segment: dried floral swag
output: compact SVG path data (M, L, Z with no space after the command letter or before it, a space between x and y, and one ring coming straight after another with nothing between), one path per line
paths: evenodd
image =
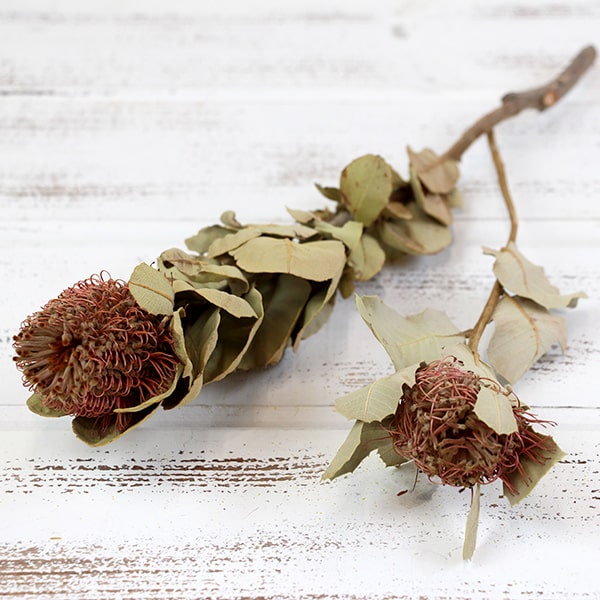
M318 330L328 318L338 292L345 298L353 294L355 282L373 278L387 263L409 254L435 254L451 244L452 209L461 204L458 163L464 153L482 134L487 134L512 226L507 246L485 252L494 256L496 281L484 310L472 330L461 333L444 314L432 310L410 317L402 317L373 297L357 298L358 311L390 355L396 373L336 401L338 411L357 422L323 477L331 479L353 470L375 448L388 466L411 462L431 479L472 490L472 505L467 526L465 557L473 553L481 485L501 478L509 501L519 501L562 454L552 438L533 431L535 421L510 388L553 343L566 344L565 321L550 310L574 306L582 294L561 295L546 278L542 269L530 263L516 248L516 216L493 135L495 125L529 107L543 111L562 98L594 61L596 52L589 46L555 79L543 87L505 96L500 107L478 119L444 154L408 149L408 176L406 180L380 156L368 154L344 167L337 187L317 187L333 207L312 212L291 210L292 225L242 225L231 211L222 215L220 224L205 228L186 241L187 251L169 248L160 255L155 266L138 264L127 282L111 279L105 272L73 285L24 321L14 340L15 360L32 395L27 402L32 411L45 417L74 416L73 430L80 439L93 446L107 444L142 423L160 408L171 409L194 400L204 385L222 379L234 371L262 368L278 363L287 347L297 349L301 341ZM489 366L480 359L478 347L481 333L492 320L496 326L488 348Z

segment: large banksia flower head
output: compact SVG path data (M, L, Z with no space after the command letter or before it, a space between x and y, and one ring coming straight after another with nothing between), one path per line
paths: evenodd
M462 362L453 357L446 358L420 364L415 373L415 384L403 384L401 400L389 426L389 433L392 438L394 450L404 459L413 460L416 467L433 481L454 486L467 488L501 479L511 493L516 493L512 480L515 475L527 479L527 474L522 466L522 457L541 465L545 462L551 439L533 430L530 424L541 422L526 412L512 392L503 388L499 383L465 368ZM482 387L486 387L494 393L504 395L509 399L516 425L515 431L503 434L497 432L477 415L475 408Z
M134 413L119 411L139 407L152 398L164 393L171 387L179 369L180 361L175 350L175 343L169 316L151 314L139 306L126 283L101 274L79 282L48 302L42 309L26 318L14 339L15 361L22 373L24 382L33 393L38 407L53 415L71 415L88 421L101 435L111 426L118 433L129 427Z

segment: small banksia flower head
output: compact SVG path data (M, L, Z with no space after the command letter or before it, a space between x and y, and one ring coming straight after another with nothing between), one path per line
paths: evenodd
M118 431L123 431L128 427L131 413L113 413L115 409L134 407L167 390L175 377L179 361L174 350L174 341L167 317L153 315L139 307L125 283L102 274L79 282L66 290L24 321L18 334L14 337L15 361L22 373L25 385L38 396L42 404L48 409L79 417L96 419L98 429L103 430L114 422Z
M510 394L496 381L482 377L462 367L462 363L454 358L445 359L421 364L415 372L415 385L404 384L402 398L389 428L395 451L405 459L414 461L416 467L432 480L453 486L469 488L478 483L485 484L500 479L514 492L509 476L517 472L526 480L527 475L520 463L524 456L541 464L546 460L544 452L547 437L533 430L531 423L540 422L526 412L514 397L513 412L519 429L512 434L498 434L476 415L474 408L481 386L492 387L496 392Z

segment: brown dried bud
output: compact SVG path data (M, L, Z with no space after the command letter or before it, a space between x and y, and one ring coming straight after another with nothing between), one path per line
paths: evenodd
M432 480L455 486L469 488L479 483L486 484L501 478L512 492L514 488L508 479L509 475L517 471L526 476L521 467L521 458L525 456L542 464L546 459L544 453L547 437L534 431L529 423L538 422L515 402L513 412L519 429L512 434L499 434L476 416L474 409L481 386L493 387L497 392L503 392L500 384L462 368L462 363L454 358L420 364L415 374L415 384L411 386L404 384L401 401L389 427L395 451L405 459L413 460L417 468Z
M131 294L126 283L99 275L80 282L69 288L24 321L19 332L14 338L15 359L17 366L22 372L25 385L37 395L43 405L49 409L76 416L98 419L98 430L104 429L115 421L118 432L125 430L130 422L130 413L114 413L114 409L131 408L166 391L173 382L180 362L174 350L174 339L167 317L153 315L140 308Z

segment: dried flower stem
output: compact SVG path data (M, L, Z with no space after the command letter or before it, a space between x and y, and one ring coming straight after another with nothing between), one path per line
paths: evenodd
M508 93L502 99L502 105L479 119L440 157L440 163L449 159L459 161L466 150L482 135L491 131L496 125L528 108L536 109L541 112L556 104L578 81L593 63L597 54L594 46L588 46L581 50L568 66L554 79L545 85L518 93Z
M489 130L487 134L488 143L496 170L499 184L502 194L509 216L511 226L507 244L511 242L515 243L518 229L518 221L515 206L510 193L503 162L500 155L495 139L493 130ZM490 322L495 309L504 292L502 285L496 280L487 301L477 322L469 334L469 347L473 353L476 361L479 361L478 345L485 328Z

